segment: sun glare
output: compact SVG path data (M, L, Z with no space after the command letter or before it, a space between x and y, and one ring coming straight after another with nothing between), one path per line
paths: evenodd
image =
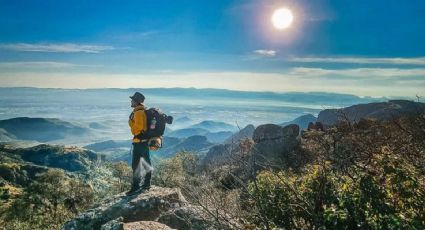
M293 15L291 11L289 9L285 8L281 8L276 10L275 10L272 16L271 21L275 28L282 30L287 28L291 26L293 19Z

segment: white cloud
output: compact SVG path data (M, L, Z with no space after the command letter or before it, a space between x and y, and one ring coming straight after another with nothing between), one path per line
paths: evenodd
M267 57L272 57L276 56L277 52L274 50L267 50L262 49L258 50L255 50L253 51L255 54Z
M42 61L44 62L0 62L0 69L13 69L32 68L43 68L41 69L48 68L64 68L75 67L88 66L86 65L80 65L71 63L63 62L46 62Z
M380 64L401 65L425 65L425 57L407 58L379 58L357 57L292 57L287 60L292 62L313 63L335 63L358 64Z
M290 69L289 74L297 76L310 77L350 77L355 79L364 78L368 79L372 78L376 78L385 79L393 77L406 77L423 76L425 82L425 68L413 68L409 69L391 68L361 68L339 69L332 69L314 68L298 67Z
M69 53L100 53L104 51L112 50L115 48L111 46L95 45L80 44L70 43L39 43L35 44L27 43L14 43L12 44L0 44L0 49L4 49L16 51L33 52L46 52Z

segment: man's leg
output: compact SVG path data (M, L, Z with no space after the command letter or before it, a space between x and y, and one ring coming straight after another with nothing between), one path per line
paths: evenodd
M146 145L143 145L143 149L142 154L143 160L149 165L143 165L146 167L144 167L146 172L142 188L146 190L149 190L151 183L152 168L150 156L149 147L147 142Z
M132 186L130 192L138 190L140 187L140 180L141 182L140 174L140 163L141 153L140 143L133 143L132 162L133 177Z

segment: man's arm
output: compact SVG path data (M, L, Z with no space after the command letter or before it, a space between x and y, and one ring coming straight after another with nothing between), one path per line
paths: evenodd
M147 128L147 120L145 112L141 110L134 112L134 122L132 126L131 127L131 131L133 135L137 135L143 132L146 132Z

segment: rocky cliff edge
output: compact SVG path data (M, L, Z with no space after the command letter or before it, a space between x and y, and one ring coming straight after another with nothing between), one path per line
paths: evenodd
M153 230L182 229L212 229L212 222L203 216L202 211L199 207L193 206L188 204L178 188L165 188L153 186L149 192L137 194L132 196L127 196L123 193L114 196L101 202L96 206L90 209L69 221L63 226L62 230L87 230L91 229L108 230L120 230L124 229L128 230L145 229Z

